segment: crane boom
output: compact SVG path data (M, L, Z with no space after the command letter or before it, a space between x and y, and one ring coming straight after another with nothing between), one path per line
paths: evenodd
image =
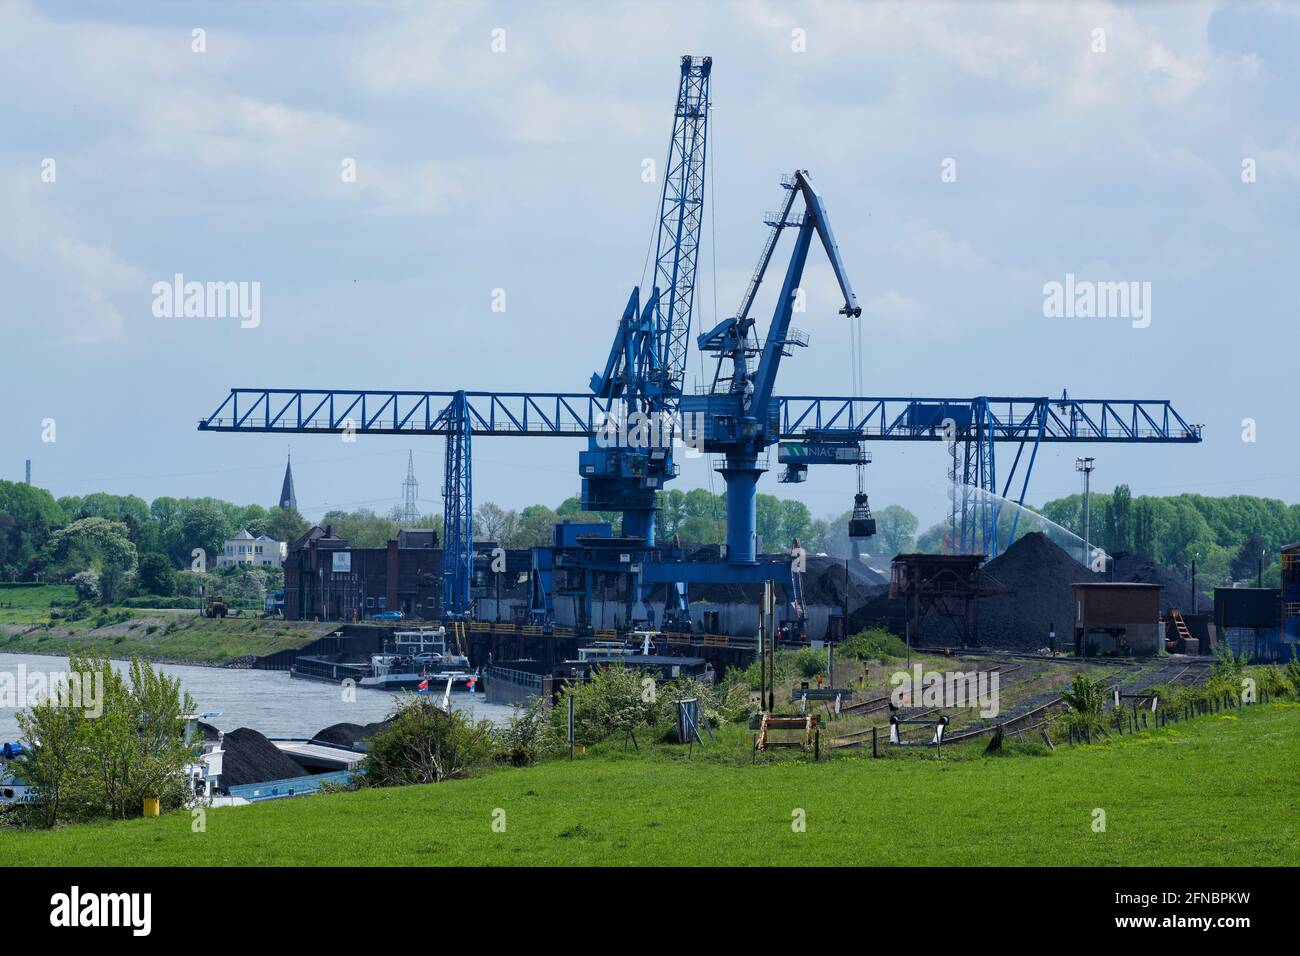
M655 256L656 323L662 391L659 410L675 414L683 385L695 290L695 280L704 205L711 57L683 56L673 131L665 172Z
M683 56L674 114L674 125L665 168L656 230L652 289L643 304L640 287L634 287L624 309L604 371L591 376L591 393L603 401L603 415L609 427L600 429L579 457L584 510L622 512L622 534L653 544L657 492L678 473L671 449L678 436L677 416L683 387L703 211L711 58ZM647 421L652 441L644 441Z

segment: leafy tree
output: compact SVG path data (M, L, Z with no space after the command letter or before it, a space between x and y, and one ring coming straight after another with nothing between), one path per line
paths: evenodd
M214 566L225 542L236 530L221 508L210 502L182 502L182 508L163 532L163 542L166 552L177 567L187 568L191 566L193 549L203 549L208 566Z
M917 517L906 509L896 505L891 505L875 513L877 525L875 552L887 556L914 551L916 545L915 536L919 523Z
M73 522L53 535L47 545L51 564L67 576L81 571L92 570L99 572L102 599L107 603L115 597L124 578L135 570L137 559L136 548L129 538L127 528L124 524L97 517L87 517Z
M19 714L18 721L23 737L36 743L32 751L19 759L19 773L48 798L55 795L54 805L45 807L38 821L52 827L70 806L82 815L124 818L140 814L145 797L158 797L166 808L180 807L189 796L185 768L192 758L198 741L187 738L184 715L194 712L194 703L178 681L152 669L150 663L134 659L123 675L103 654L71 652L68 671L77 676L83 690L81 698L56 699Z
M120 820L141 813L144 798L157 796L165 807L179 807L188 796L184 769L193 757L197 741L187 739L184 715L194 712L193 700L176 679L154 670L148 662L133 658L125 675L114 667L105 655L84 655L70 654L71 671L84 675L93 674L103 688L103 714L85 722L80 744L86 748L90 771L86 789L90 804L100 813Z
M29 579L43 567L40 554L52 534L67 523L67 516L48 491L23 483L0 481L0 575L9 579Z
M678 534L682 523L688 516L686 494L682 491L673 489L659 492L657 496L657 502L659 509L657 520L657 536L662 539L669 539Z
M1137 554L1148 557L1154 557L1155 547L1154 508L1149 500L1139 500L1134 509L1134 550Z
M79 498L69 498L59 499L64 511L72 520L89 517L97 517L120 523L127 527L129 538L139 551L143 551L147 545L156 545L156 528L152 523L148 506L144 500L134 495L121 496L98 492Z
M394 522L376 514L371 509L360 509L353 512L337 510L326 513L322 520L321 525L331 525L336 536L346 539L354 548L381 548L386 546L388 541L396 539L399 528Z
M165 596L171 596L175 590L174 572L169 558L158 552L143 554L139 561L138 581L140 590L143 594Z
M84 570L72 576L71 582L80 600L94 602L99 600L101 596L100 574L93 570Z
M519 517L518 532L510 547L529 548L549 545L553 539L553 527L560 519L557 513L542 505L531 505L524 508Z
M263 532L275 540L291 543L306 533L310 528L310 524L294 509L272 508L266 520Z
M1255 576L1259 569L1261 560L1266 557L1266 544L1260 535L1252 533L1245 540L1232 560L1230 570L1231 575L1234 580L1243 580Z
M1128 484L1120 484L1114 489L1109 502L1108 513L1108 523L1107 548L1112 553L1131 551L1133 546L1134 526L1133 499Z
M781 500L772 495L758 494L756 498L756 520L755 527L761 547L764 551L773 552L786 550L789 545L783 530L783 519L784 513Z
M62 821L69 801L75 801L89 769L87 756L81 743L85 736L84 725L88 718L85 709L63 705L55 692L48 697L36 703L26 711L17 713L17 723L23 740L39 742L29 748L14 762L17 775L35 789L39 800L26 808L31 822L38 826L52 828Z
M678 527L678 535L683 543L699 545L720 544L725 540L725 520L704 516L690 516Z
M951 536L951 523L946 519L931 526L917 538L917 551L924 553L944 553L949 546L949 540Z
M807 549L807 540L813 524L810 510L801 502L794 500L786 500L781 502L782 512L782 528L788 544L792 544L794 539L798 538L803 546Z
M513 511L508 511L492 502L485 502L476 509L474 517L474 532L477 539L494 541L504 547L512 547L507 542L515 538L518 533L519 516Z

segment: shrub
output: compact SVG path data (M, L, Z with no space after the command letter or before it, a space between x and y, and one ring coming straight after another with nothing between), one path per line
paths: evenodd
M83 601L97 601L101 595L100 575L95 570L86 570L76 574L72 577L71 582L76 591L78 598Z
M369 739L367 756L364 761L365 781L370 786L393 786L442 782L492 762L497 752L491 724L487 721L472 723L457 711L446 712L428 697L406 694L401 697L386 726Z
M565 738L557 733L557 729L547 713L547 706L540 696L531 700L526 708L516 710L505 726L497 731L497 742L501 759L515 766L527 766L532 765L561 750Z
M1291 659L1287 664L1285 673L1287 679L1291 686L1291 692L1296 695L1300 696L1300 656L1297 656L1297 651L1294 644L1291 649Z
M654 722L664 733L664 739L676 741L677 709L680 701L686 699L698 700L702 718L711 727L715 728L727 723L747 720L756 710L750 703L748 691L741 683L725 682L710 688L693 677L679 677L660 684L657 689Z
M574 698L574 737L576 742L584 745L597 743L614 736L624 736L642 726L653 722L655 717L657 688L652 678L627 668L622 662L616 661L608 666L594 668L589 680L567 685L561 705L554 708L551 719L567 738L567 698Z
M1239 677L1249 662L1249 657L1244 648L1239 655L1235 655L1230 646L1223 641L1215 645L1214 651L1217 659L1213 668L1213 676L1230 679Z
M750 691L757 691L761 690L760 661L756 659L743 669L729 667L725 673L723 684L738 685ZM774 683L779 685L791 679L792 671L793 655L787 652L781 652L776 655Z
M1103 680L1091 678L1084 674L1077 674L1074 678L1071 688L1062 692L1061 696L1068 709L1064 719L1077 730L1090 733L1103 727L1105 718L1104 706L1105 696L1105 686Z
M861 660L875 659L884 664L890 663L892 659L906 656L908 652L907 643L891 632L882 628L871 628L852 635L839 643L838 652L843 656Z
M801 677L805 679L811 679L825 673L827 669L827 661L825 652L803 647L795 654L795 667Z

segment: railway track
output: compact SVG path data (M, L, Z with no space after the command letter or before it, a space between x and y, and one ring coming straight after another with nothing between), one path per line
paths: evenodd
M1025 713L990 726L946 736L945 742L956 742L989 734L1001 727L1004 734L1008 732L1022 733L1039 729L1050 720L1051 712L1064 704L1063 697L1057 697ZM1201 682L1213 666L1211 662L1199 661L1184 665L1179 664L1172 678L1145 681L1148 687L1164 684L1184 684L1189 686ZM1162 671L1157 671L1151 678L1161 677ZM1133 682L1131 678L1120 685Z
M990 725L960 732L946 734L944 743L955 743L993 734L1000 726L1004 734L1031 732L1044 727L1056 711L1064 705L1063 698L1058 695L1026 712ZM1213 666L1211 661L1196 661L1189 663L1178 662L1158 670L1143 681L1146 687L1167 684L1192 685L1202 682ZM887 732L890 727L886 725L867 728L842 735L829 744L833 748L865 745L873 730ZM859 713L870 713L888 706L889 696L868 700L852 706ZM932 708L913 715L911 719L920 719L940 713L944 708ZM1019 664L1009 668L995 669L1004 675L1025 665ZM1135 683L1135 675L1119 682L1120 688Z
M854 713L858 714L871 713L878 710L886 709L891 699L891 694L844 706L841 709L841 713ZM1017 664L1006 668L985 668L990 673L997 672L1001 677L1021 669L1026 665Z

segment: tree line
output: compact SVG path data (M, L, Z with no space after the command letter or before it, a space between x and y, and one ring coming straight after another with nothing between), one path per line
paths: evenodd
M54 498L46 489L0 480L0 579L73 581L80 574L94 574L97 596L104 604L130 594L169 595L203 581L182 575L193 567L193 550L204 549L210 570L226 541L241 529L291 543L311 527L297 511L258 505L240 505L214 498L159 497L150 502L136 496L101 493ZM1133 496L1127 484L1091 495L1091 540L1112 555L1131 551L1188 574L1194 559L1206 585L1249 580L1262 568L1265 584L1278 585L1278 552L1283 545L1300 540L1300 506L1253 496ZM796 540L811 553L846 558L856 551L847 534L850 511L815 518L804 503L761 493L756 501L756 524L762 547L768 551L787 550ZM618 534L621 514L582 511L578 497L570 497L554 508L536 503L515 511L485 501L474 514L474 536L512 549L543 546L551 542L553 525L563 520L608 521ZM704 489L660 491L656 530L659 541L712 546L725 541L726 497ZM919 519L905 507L891 505L876 509L877 535L857 544L859 552L884 558L913 550L940 552L950 547L950 524L943 520L918 534ZM382 514L360 509L328 511L318 522L360 549L382 547L399 531L398 511ZM1029 510L1079 536L1083 532L1082 496L1075 493ZM1005 542L1009 537L1015 509L1004 508L1000 519ZM441 533L441 516L425 516L418 525ZM1035 529L1034 521L1020 520L1018 536ZM277 572L271 571L266 586L274 586Z

